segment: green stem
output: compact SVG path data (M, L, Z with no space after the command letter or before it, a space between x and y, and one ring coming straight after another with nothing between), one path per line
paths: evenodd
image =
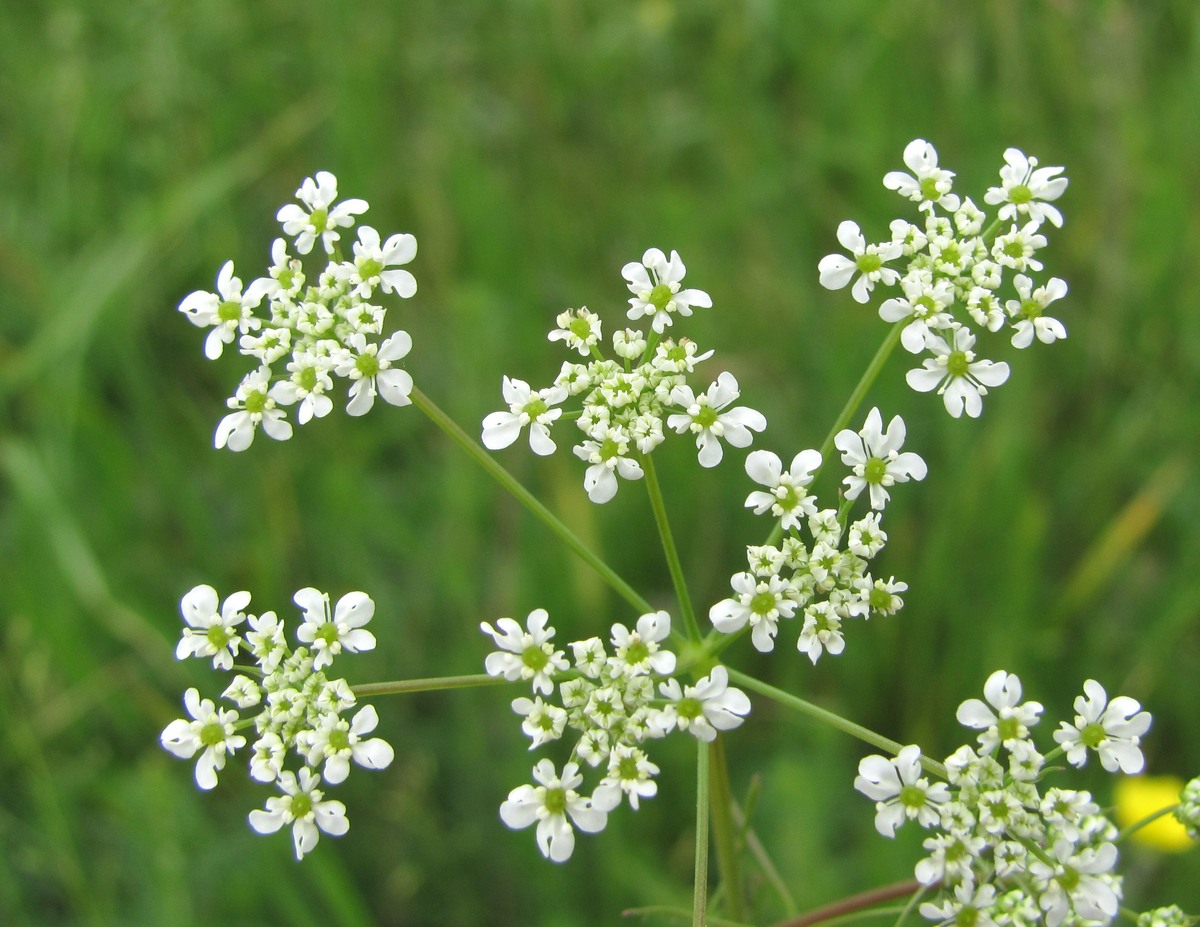
M825 465L833 448L836 435L847 427L899 341L901 331L907 323L904 319L895 323L875 354L844 406L841 412L819 448L822 461L821 465L814 471L809 485L813 485ZM777 523L766 542L769 546L777 544L783 533L781 525Z
M707 921L708 864L709 848L709 743L698 742L697 782L696 841L692 922L694 927L706 927Z
M491 476L566 544L566 546L596 571L598 575L626 601L642 614L654 611L650 604L597 555L588 548L569 528L538 500L505 469L420 390L414 388L411 394L413 405L419 409Z
M351 687L355 697L370 697L374 696L477 687L504 684L509 681L502 677L479 674L474 675L441 677L360 684Z
M775 927L810 927L817 924L827 924L855 919L864 916L876 916L884 914L883 910L867 911L884 902L906 897L922 891L924 887L920 883L911 880L866 891L840 900L797 917L779 923ZM902 912L904 908L888 908L885 912L889 914Z
M687 588L682 567L670 528L660 484L657 478L656 469L650 455L640 455L645 478L645 482L668 567L684 621L690 637L697 641L702 638Z
M904 745L807 701L727 666L730 680L810 717L823 722L843 732L894 755L898 754ZM946 767L941 763L922 755L921 764L927 771L944 779L948 777Z
M739 921L744 917L744 902L735 824L733 817L733 799L729 779L727 756L722 738L718 736L711 744L710 801L714 842L726 908L725 912L732 920Z

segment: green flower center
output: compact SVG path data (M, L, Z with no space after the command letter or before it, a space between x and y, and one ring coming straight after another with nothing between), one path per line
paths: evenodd
M302 792L292 797L290 809L293 816L297 819L302 819L312 812L313 802L311 797L308 793Z
M1028 186L1024 184L1019 184L1012 187L1009 191L1009 200L1014 204L1022 205L1030 202L1034 199L1032 192Z
M311 214L310 219L310 223L317 234L321 234L326 230L328 221L328 213L326 209L322 208L317 208Z
M922 808L926 803L926 799L925 792L920 788L914 785L904 785L901 790L899 796L900 803L907 808L916 809Z
M285 267L279 271L276 278L283 290L291 290L295 282L295 272L289 267Z
M881 258L876 253L866 252L856 257L856 265L858 269L865 274L869 274L877 271L881 269L883 265Z
M767 590L756 594L750 601L750 608L753 613L760 616L765 616L777 607L777 600L775 595Z
M964 906L957 914L955 920L956 927L975 927L979 918L979 912L974 906Z
M602 461L606 461L619 458L621 449L619 443L611 437L607 437L601 444L597 452Z
M540 416L548 411L550 408L545 401L538 397L534 397L523 406L522 410L531 420L535 420Z
M307 366L298 371L296 379L297 385L306 392L311 392L315 390L318 382L318 377L316 368L312 366Z
M964 377L968 374L970 361L969 360L966 351L956 350L948 354L947 369L950 374L955 377Z
M1021 735L1021 724L1019 720L1013 717L1001 719L998 723L997 728L1001 741L1007 741L1019 738Z
M1057 877L1061 886L1070 894L1078 887L1080 880L1080 874L1075 870L1069 867L1064 867L1063 873Z
M676 709L679 715L685 719L692 720L699 718L703 713L702 703L698 699L691 697L686 697L677 702Z
M213 625L207 631L206 638L210 645L219 650L227 646L232 636L223 625Z
M647 301L653 305L660 311L663 311L674 295L671 289L667 284L659 283L651 291Z
M800 498L796 488L791 486L785 486L783 496L777 497L777 503L782 511L786 512L790 512L799 504Z
M259 414L263 413L266 407L268 397L266 391L256 390L252 390L247 395L244 401L244 406L246 411L252 414Z
M718 413L711 406L703 405L694 417L694 422L702 427L702 429L710 429L718 420Z
M329 744L332 749L339 752L351 748L348 732L338 727L329 734Z
M380 366L378 359L374 354L361 354L356 358L355 363L357 369L365 379L373 377L378 373Z
M207 747L212 747L223 743L225 739L225 733L224 726L217 722L211 722L204 725L200 731L199 738L202 744Z
M541 646L534 645L526 648L522 654L522 661L524 665L532 670L536 673L541 671L549 664L549 656Z
M912 304L914 307L914 316L921 318L928 318L936 313L938 307L934 299L926 293L916 299Z
M1014 258L1020 258L1024 257L1025 249L1024 243L1018 238L1007 242L1003 249L1003 253L1007 256Z
M1021 302L1020 312L1023 317L1031 320L1040 317L1043 313L1043 306L1037 301L1033 299L1026 299Z
M878 457L871 457L864 466L864 478L868 483L875 484L881 484L887 472L887 462Z
M920 184L920 188L923 200L935 201L939 199L941 195L938 189L937 180L931 176L923 179Z
M649 647L644 641L638 640L631 643L627 648L625 658L628 665L636 665L641 663L648 659L651 654Z
M618 764L618 777L623 780L636 780L640 778L640 774L636 758L627 756L622 758Z
M1102 725L1096 722L1092 722L1084 727L1080 733L1080 739L1086 746L1094 750L1107 740L1107 734Z
M358 260L357 265L360 277L365 281L375 277L379 275L383 269L384 265L380 261L370 258Z
M941 258L945 263L957 264L961 259L961 254L956 241L947 245L941 252Z
M223 322L237 321L241 319L242 313L242 306L240 301L232 300L227 300L220 303L217 310L217 316Z
M892 595L887 590L878 588L873 588L870 593L869 598L869 605L872 610L883 612L889 610L892 605Z
M339 635L337 626L331 622L326 622L316 631L315 638L324 642L326 647L330 647L338 641Z
M567 807L567 798L566 791L561 788L547 788L546 790L544 803L547 810L551 815L560 815L565 814Z
M581 340L585 340L591 335L591 327L587 320L581 317L577 317L569 323L568 329L574 336Z

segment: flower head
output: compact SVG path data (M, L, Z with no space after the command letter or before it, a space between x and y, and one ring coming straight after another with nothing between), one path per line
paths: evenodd
M297 859L301 859L316 846L322 831L332 836L341 836L349 830L349 822L345 815L345 806L341 801L323 799L323 793L318 787L321 777L308 768L303 768L298 775L291 771L283 771L276 780L284 795L267 799L266 810L256 810L249 813L249 824L259 834L273 833L291 823Z
M277 218L287 236L294 236L296 249L301 254L308 254L319 237L326 253L332 253L341 234L336 230L354 225L354 217L368 209L368 204L362 199L349 199L334 205L337 194L337 179L331 172L319 171L314 178L305 178L295 195L304 204L304 208L295 204L286 205L278 211Z
M706 292L696 289L680 289L686 269L677 252L672 251L669 259L656 247L645 252L640 263L632 262L625 264L621 271L633 296L629 301L628 319L635 320L649 316L653 330L660 334L672 324L672 315L691 316L693 307L711 308L712 299Z
M163 747L180 758L189 759L199 753L195 773L196 782L201 789L210 790L218 784L217 772L225 767L226 757L246 744L245 737L236 733L236 724L239 719L238 712L228 709L217 709L211 699L201 699L197 688L189 688L185 694L185 706L192 720L180 719L171 722L162 732L160 738Z
M1084 684L1084 694L1075 699L1074 706L1077 714L1072 725L1064 721L1053 737L1065 749L1068 762L1080 767L1086 763L1088 750L1098 752L1103 768L1109 772L1139 773L1144 765L1144 758L1139 747L1141 737L1149 728L1152 720L1150 714L1142 710L1139 701L1124 695L1108 700L1105 690L1097 681L1088 679Z
M304 623L297 631L297 639L312 646L314 654L313 668L318 670L331 664L334 658L344 650L354 653L374 649L376 642L374 635L363 628L374 615L375 605L369 596L361 592L352 592L341 597L331 615L329 595L310 586L295 592L294 601L304 611Z
M523 829L537 822L536 838L542 854L555 862L563 862L571 856L575 842L573 825L586 833L597 833L605 827L608 813L620 800L620 790L612 787L599 787L591 798L581 796L576 790L583 780L575 763L565 763L560 778L552 761L543 758L533 769L533 776L539 785L522 785L511 791L507 799L500 805L500 815L505 824L514 829Z
M521 679L531 680L534 691L548 696L554 689L553 674L567 670L569 664L561 650L555 650L550 642L556 631L548 625L548 612L540 607L529 614L525 630L512 618L501 618L497 620L498 629L486 622L480 623L481 630L492 637L501 650L489 654L485 660L485 671L492 676L501 676L510 681Z
M683 408L686 412L669 415L667 425L681 435L689 431L695 434L700 465L707 468L718 466L723 456L721 439L738 448L749 446L753 439L751 432L762 432L766 426L766 418L760 413L747 407L728 408L740 395L737 381L732 374L723 371L705 393L697 396L688 385L675 386L671 394L671 402Z
M866 303L874 286L878 281L889 286L899 278L899 272L884 265L888 262L899 257L903 254L903 244L896 242L868 245L856 222L847 220L839 224L837 235L839 243L850 252L850 258L840 254L827 255L819 263L818 267L820 284L830 290L842 289L858 274L851 291L854 299L860 303Z
M847 487L845 495L848 500L855 500L865 487L869 489L871 509L882 510L890 497L886 487L912 479L923 480L927 472L926 464L920 456L913 452L900 452L906 436L906 429L901 416L895 416L884 433L881 414L877 408L872 408L861 431L843 430L835 436L835 445L842 453L842 462L852 468L853 473L842 481Z
M183 620L187 625L176 648L176 659L183 659L190 656L213 657L213 668L224 670L232 668L234 659L243 641L236 628L246 620L244 610L252 598L248 591L236 592L227 597L218 612L218 595L210 585L198 585L185 594L180 604Z
M938 167L938 157L934 146L923 139L916 139L908 144L903 153L903 161L913 174L896 171L887 173L883 180L884 186L919 204L920 209L931 211L936 203L951 213L959 208L960 198L951 192L954 173Z

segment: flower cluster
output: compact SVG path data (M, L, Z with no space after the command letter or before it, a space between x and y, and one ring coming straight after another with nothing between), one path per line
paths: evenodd
M1138 743L1152 720L1134 699L1122 696L1109 701L1102 687L1092 679L1085 683L1085 695L1075 701L1077 716L1054 734L1060 748L1043 757L1029 735L1044 711L1042 704L1023 700L1020 679L1000 669L985 682L984 698L962 702L956 715L962 725L978 731L977 746L963 745L942 764L923 761L917 745L904 747L895 758L873 755L862 759L854 787L876 803L876 829L887 837L909 819L934 833L922 843L930 855L917 863L914 874L920 883L938 891L936 898L921 905L921 913L934 922L1012 925L1041 923L1056 927L1065 921L1109 923L1118 914L1122 880L1115 874L1117 829L1087 791L1039 786L1051 760L1064 752L1069 763L1080 767L1094 751L1107 771L1139 772L1144 764ZM931 784L922 772L935 769L950 781Z
M257 427L276 440L288 440L293 432L284 408L296 406L296 421L301 425L330 413L335 377L348 381L347 413L361 416L370 410L377 395L393 405L409 405L413 383L410 374L396 364L412 349L410 335L399 329L384 338L386 309L375 302L378 292L408 298L416 292L416 278L402 267L414 258L418 244L411 234L395 234L384 240L372 226L359 226L351 260L342 260L339 243L342 230L353 229L355 217L368 209L366 201L351 198L337 203L337 179L329 172L318 172L315 179L307 177L295 194L302 204L284 205L276 215L295 252L284 237L273 241L269 272L244 288L230 260L219 271L215 292L197 291L187 296L178 307L195 326L211 329L205 341L205 356L216 360L236 338L239 352L257 362L226 403L231 411L216 427L214 446L240 452L251 446ZM310 254L318 240L328 260L323 268L306 267L302 257Z
M694 685L683 685L674 676L676 656L662 646L670 634L670 616L664 610L640 616L634 628L613 624L608 648L598 637L570 643L571 659L553 645L554 631L543 608L530 612L524 628L510 617L480 625L500 649L488 655L484 664L488 675L531 683L534 698L518 697L511 704L533 749L571 734L574 744L560 774L551 760L541 759L532 772L539 785L522 785L513 790L499 808L501 817L510 828L521 829L537 823L536 837L543 855L559 863L571 857L575 841L572 825L587 833L600 832L623 797L635 811L641 799L657 795L657 768L644 750L646 741L685 729L701 740L712 741L719 731L737 727L751 708L744 692L728 685L728 670L718 664ZM584 780L580 763L602 774L588 797L578 791Z
M557 449L549 428L565 415L561 405L570 397L581 397L581 411L569 413L585 436L572 450L587 465L583 486L594 503L606 503L617 493L620 479L637 480L643 476L641 460L664 441L666 429L695 436L700 465L713 468L723 460L723 442L738 448L747 447L766 426L764 415L748 407L732 405L741 396L735 376L725 371L701 393L686 383L696 364L712 356L712 350L700 354L692 340L661 337L676 317L690 316L693 306L710 307L712 301L704 291L680 288L685 268L676 251L668 258L660 249L649 249L639 262L626 264L621 273L633 295L627 315L631 321L651 317L651 333L627 328L612 335L613 359L601 351L602 329L600 317L584 308L562 312L548 340L562 342L588 360L584 363L565 362L552 387L536 390L523 380L503 377L502 392L509 409L488 414L482 422L482 443L491 450L509 447L528 426L531 450L545 456Z
M950 415L979 417L987 390L1005 383L1009 375L1009 365L977 357L975 328L995 332L1008 325L1013 347L1026 348L1036 339L1047 344L1067 336L1064 325L1046 313L1051 304L1067 294L1066 282L1054 276L1040 285L1029 275L1044 270L1038 254L1048 241L1041 231L1045 222L1061 228L1063 216L1051 203L1062 195L1068 183L1060 167L1038 167L1038 161L1011 147L1005 151L1000 185L987 189L984 204L1000 207L993 222L973 201L951 192L954 173L939 167L935 148L919 138L907 145L902 158L911 173L893 171L884 176L884 185L916 203L925 216L918 225L901 218L890 223L890 241L868 244L856 222L843 221L836 237L849 254L828 255L819 262L820 284L834 290L852 283L852 295L859 303L867 303L876 284L899 288L901 295L887 298L878 309L885 322L905 323L899 338L911 354L926 355L921 366L908 372L907 383L918 392L938 391ZM1005 277L1013 274L1006 292Z
M364 628L374 614L374 602L361 591L342 597L331 611L329 596L313 588L300 589L293 598L305 616L296 631L298 646L290 648L283 624L273 611L254 616L244 611L251 601L249 592L235 592L222 603L213 587L202 585L189 590L180 603L185 626L176 657L211 658L214 669L239 670L220 697L235 707L220 707L191 687L183 699L189 718L172 721L160 734L163 747L182 759L196 758L195 780L201 789L213 789L228 757L248 743L243 732L253 725L256 737L250 752L250 777L277 785L283 795L267 798L266 809L250 812L249 823L258 833L270 833L291 824L297 859L315 847L321 831L336 837L346 832L349 826L343 802L325 799L321 784L338 785L348 777L351 762L376 770L390 765L395 752L383 739L367 737L379 723L374 706L364 706L349 719L342 717L356 706L356 697L345 679L328 677L325 670L341 652L373 650L376 638ZM243 650L255 660L256 667L236 667L234 661ZM258 713L243 720L241 713L256 708Z
M1189 836L1194 840L1200 840L1200 776L1189 781L1181 792L1179 799L1179 806L1175 813L1175 817L1186 829Z
M893 614L904 605L899 595L909 588L902 581L872 577L868 564L883 548L888 538L881 528L882 510L889 498L887 487L912 479L923 479L927 471L923 460L914 452L900 452L905 439L905 425L899 416L892 419L885 433L878 408L871 410L862 431L843 430L835 436L835 443L852 472L846 479L845 499L853 502L866 488L872 511L847 527L850 508L820 510L808 487L822 463L820 452L809 449L797 454L786 471L778 455L764 449L750 453L745 463L748 476L766 489L750 493L744 505L777 518L784 535L779 544L747 547L748 570L734 574L730 582L735 595L712 606L708 616L717 630L728 635L749 627L754 647L763 653L773 650L780 620L803 616L797 647L815 664L823 653L840 654L844 648L843 624L851 618ZM806 525L811 539L806 543L801 531Z

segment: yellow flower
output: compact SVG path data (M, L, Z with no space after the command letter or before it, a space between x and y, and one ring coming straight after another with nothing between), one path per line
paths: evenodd
M1119 778L1114 793L1116 817L1122 828L1131 826L1160 810L1177 804L1185 783L1176 776L1137 776ZM1131 840L1168 852L1182 852L1195 845L1183 826L1172 814L1166 814L1131 834Z

